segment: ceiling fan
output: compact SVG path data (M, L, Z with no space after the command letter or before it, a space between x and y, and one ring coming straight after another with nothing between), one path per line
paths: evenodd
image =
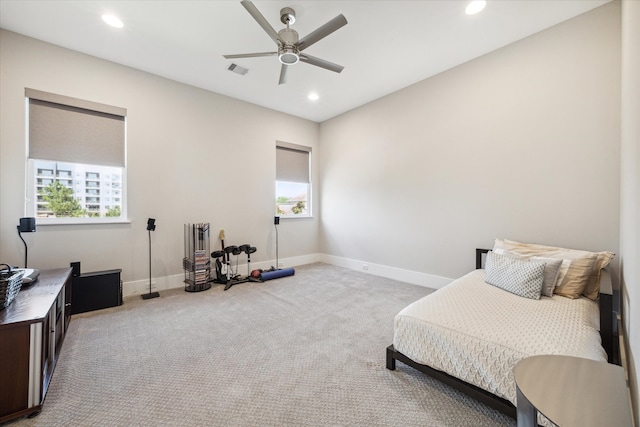
M339 73L343 70L343 66L306 54L302 51L347 24L346 18L341 14L301 39L299 39L298 32L288 27L295 22L295 11L287 6L280 11L280 21L287 26L277 33L252 2L248 0L244 0L240 2L245 8L277 45L277 51L256 53L224 55L226 59L257 57L278 55L279 60L282 64L280 73L279 84L286 83L288 67L300 61Z

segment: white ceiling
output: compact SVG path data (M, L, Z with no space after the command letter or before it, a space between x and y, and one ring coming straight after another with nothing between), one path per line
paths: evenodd
M298 0L254 1L255 5L277 31L285 26L279 20L281 7L295 8L297 18L293 27L302 37L342 13L350 23L307 49L305 53L345 66L344 71L339 74L303 63L290 66L287 85L277 85L281 66L276 56L230 60L223 58L223 54L275 51L275 44L239 2L230 0L205 1L173 0L156 1L0 0L0 27L5 29L211 91L318 122L323 121L602 5L611 0L488 0L486 9L473 17L463 13L468 1L449 0L439 1L302 1ZM104 24L100 16L106 13L116 14L126 25L117 30ZM248 75L242 76L226 70L232 62L249 69ZM306 96L313 91L319 94L320 100L310 101Z

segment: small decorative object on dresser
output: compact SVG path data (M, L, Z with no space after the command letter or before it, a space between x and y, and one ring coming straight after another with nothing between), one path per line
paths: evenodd
M20 290L22 285L22 277L25 271L18 271L14 270L7 264L0 264L0 267L4 267L0 271L0 310L10 305L14 298L16 297Z

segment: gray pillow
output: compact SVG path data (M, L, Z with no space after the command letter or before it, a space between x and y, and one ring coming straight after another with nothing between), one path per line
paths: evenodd
M530 261L520 260L510 257L497 254L492 251L488 252L485 264L485 282L517 295L527 298L539 300L541 294L544 278L545 262L541 261Z
M548 297L552 297L563 260L543 257L534 256L529 260L536 261L541 261L545 263L544 275L542 291L541 294Z

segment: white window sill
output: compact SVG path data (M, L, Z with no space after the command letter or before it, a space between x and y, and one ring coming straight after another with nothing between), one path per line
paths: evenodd
M112 219L104 218L94 218L96 219L88 218L36 218L36 226L65 225L92 225L115 224L130 224L131 220L127 219L117 218Z

